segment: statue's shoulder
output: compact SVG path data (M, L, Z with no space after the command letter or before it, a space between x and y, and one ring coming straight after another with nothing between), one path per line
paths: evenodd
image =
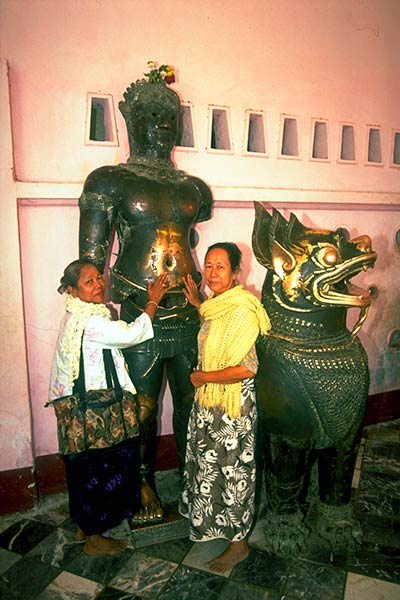
M122 179L126 171L123 165L116 165L112 166L103 166L96 169L89 174L86 179L84 185L84 191L99 191L99 189L107 190L108 188L113 187Z
M211 198L212 201L212 193L211 189L205 181L195 176L189 175L188 176L189 180L195 188L199 191L201 195L204 195L204 197Z
M87 176L79 202L80 208L96 208L105 209L114 204L115 200L119 198L124 179L124 168L120 165L114 166L103 166L96 169Z
M211 214L213 199L212 191L206 182L199 178L195 176L188 176L189 179L194 188L196 189L199 194L200 200L200 205L198 214L196 220L197 222L209 220L211 218Z

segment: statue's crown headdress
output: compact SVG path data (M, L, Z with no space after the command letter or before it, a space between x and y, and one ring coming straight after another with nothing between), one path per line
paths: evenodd
M162 65L158 67L156 62L152 61L148 61L147 65L150 70L144 74L147 79L143 78L137 80L129 86L123 94L125 100L119 101L119 108L126 121L129 121L131 113L137 113L141 111L139 99L145 104L157 100L161 100L164 105L170 105L171 109L180 112L180 101L179 97L174 90L170 89L167 84L175 82L175 73L173 68L169 65Z

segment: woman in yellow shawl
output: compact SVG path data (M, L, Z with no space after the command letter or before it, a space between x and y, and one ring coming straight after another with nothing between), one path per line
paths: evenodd
M205 259L205 281L212 294L201 304L196 285L189 274L187 278L185 294L189 302L198 308L202 321L198 338L199 352L198 368L190 376L196 392L189 423L182 498L180 505L180 512L190 519L190 540L205 541L222 538L230 542L222 554L205 565L211 570L220 573L229 572L238 563L247 558L249 552L246 540L252 524L255 507L255 455L256 402L253 379L258 367L255 345L258 335L267 333L270 328L269 319L259 300L236 282L242 253L235 243L221 242L208 247Z

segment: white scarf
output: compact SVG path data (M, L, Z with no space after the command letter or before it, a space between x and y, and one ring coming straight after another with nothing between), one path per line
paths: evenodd
M72 386L79 374L79 365L82 336L88 320L91 316L96 315L111 319L111 312L103 303L92 303L86 302L68 295L66 298L66 311L71 314L67 322L62 336L60 349L69 357L69 371L70 383Z

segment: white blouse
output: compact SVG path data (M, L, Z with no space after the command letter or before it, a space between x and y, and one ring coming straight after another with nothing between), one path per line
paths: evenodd
M129 376L124 357L120 349L138 344L152 338L154 334L151 320L147 313L143 313L129 324L121 320L113 321L101 316L95 315L88 318L83 337L83 352L86 389L103 389L107 387L105 375L102 349L111 349L112 355L121 387L136 394L136 390ZM68 356L61 350L63 335L70 313L67 312L62 322L56 348L53 359L51 368L49 400L72 394L72 386L70 382L68 367L69 363Z

